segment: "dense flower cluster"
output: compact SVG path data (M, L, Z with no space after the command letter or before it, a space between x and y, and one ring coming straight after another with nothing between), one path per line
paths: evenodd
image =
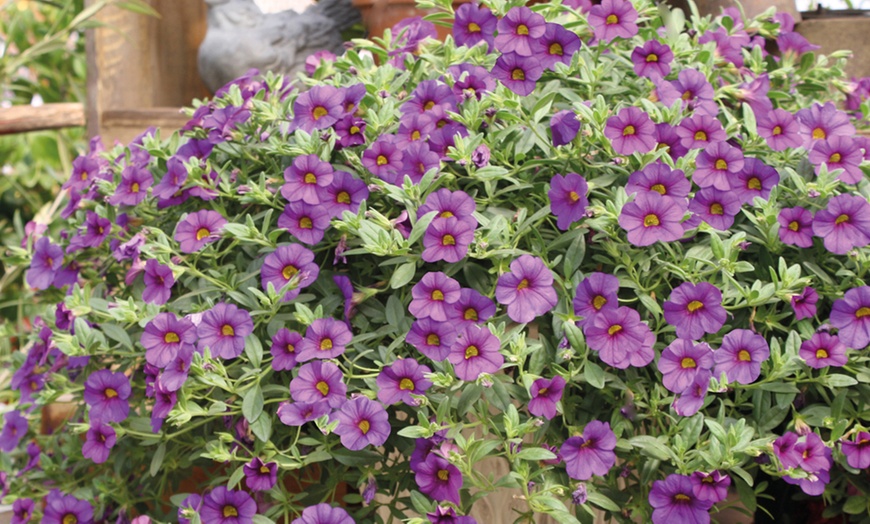
M544 512L567 524L600 511L620 521L707 522L733 489L753 509L759 486L781 481L839 504L844 484L870 464L864 389L870 378L864 349L870 344L870 288L866 284L870 222L865 175L870 145L835 102L843 71L817 61L787 15L744 21L736 11L690 23L646 0L567 0L528 7L485 2L460 5L447 43L436 42L433 23L414 18L401 24L380 45L360 40L343 56L319 55L298 83L252 71L197 107L183 132L168 139L152 128L128 145L105 151L97 139L74 165L61 233L34 228L22 255L30 261L25 280L49 306L26 352L15 355L11 387L17 399L3 414L0 489L14 501L15 523L178 518L179 522L345 524L402 514L413 523L469 523L477 493L513 488L527 518ZM64 432L36 437L40 408L67 393L79 403ZM480 471L483 458L505 459L511 473L497 480Z

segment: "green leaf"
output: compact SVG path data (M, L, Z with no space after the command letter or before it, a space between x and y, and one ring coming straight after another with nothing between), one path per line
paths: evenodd
M416 272L416 262L408 262L398 267L390 278L390 287L393 289L397 289L405 286L412 280Z
M163 463L166 452L166 443L162 442L158 447L155 452L152 458L149 471L151 476L155 477L160 470Z
M829 387L833 388L840 387L847 387L856 385L859 382L856 379L850 376L842 374L832 374L825 377L823 382Z
M100 328L107 337L120 343L124 347L132 350L133 346L132 342L126 330L117 324L105 323L99 326Z
M406 438L410 438L414 439L419 438L427 438L431 436L428 428L419 426L410 426L403 428L397 432L398 435Z
M552 452L543 448L523 448L516 456L518 459L532 461L554 460L557 456Z
M641 453L652 458L665 461L675 459L671 450L661 442L655 438L651 436L642 435L629 439L630 443L641 450Z
M405 315L405 310L400 299L397 295L393 294L388 298L386 306L386 311L385 309L387 323L392 326L399 326Z
M863 496L853 496L848 498L843 507L843 510L845 513L855 515L860 514L866 511L868 506L867 502L867 498Z
M584 378L589 384L597 389L602 389L605 385L606 378L604 370L597 364L591 361L586 361L584 368Z
M258 420L263 412L264 399L262 390L260 384L257 384L245 393L242 405L242 412L246 420L251 424Z
M623 510L616 503L609 498L599 492L588 491L587 496L587 501L596 506L615 513L619 513Z
M275 524L275 521L265 516L261 515L254 515L252 518L253 523L256 524Z
M142 14L155 17L156 18L162 18L158 11L154 10L151 6L140 0L124 0L122 1L117 1L114 5L118 7L138 14Z
M233 473L230 477L228 481L227 488L232 489L239 484L244 476L244 466L239 466Z
M563 266L563 271L566 279L570 279L585 257L586 246L584 233L578 230L576 238L571 243L566 251Z
M408 243L412 245L422 237L431 222L437 214L437 211L432 211L427 213L423 216L418 218L417 222L414 225L408 239Z
M256 368L260 368L263 356L263 348L260 339L256 335L252 334L245 339L245 353L252 366Z
M250 424L251 430L257 438L263 442L269 442L272 431L272 420L270 414L266 412L262 412L255 422Z

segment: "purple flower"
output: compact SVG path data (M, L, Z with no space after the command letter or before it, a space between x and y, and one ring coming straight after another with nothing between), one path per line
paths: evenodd
M254 516L257 512L257 504L249 494L243 491L229 490L223 486L217 486L203 500L201 508L199 512L202 522L218 524L251 524Z
M455 10L455 18L452 29L452 33L457 46L463 46L472 47L482 42L491 47L494 43L494 35L498 22L497 18L487 6L470 3L463 3Z
M621 109L618 114L610 117L607 121L604 131L605 136L610 139L615 153L622 155L629 155L635 153L646 153L654 150L656 145L655 134L655 125L647 113L634 106Z
M724 372L729 382L736 382L742 384L749 384L753 382L759 377L761 369L761 363L769 358L770 354L769 347L764 337L745 329L735 329L724 336L720 348L714 352L714 359L716 363L714 374L717 378Z
M18 498L12 505L12 513L11 524L26 524L31 521L35 505L33 499L29 498Z
M795 313L795 319L800 320L806 318L810 318L815 317L817 309L815 304L819 301L819 294L811 287L806 287L798 294L792 296L790 301Z
M692 149L705 148L708 144L725 141L727 136L719 120L714 117L701 114L697 114L690 117L684 118L676 128L676 132L680 139L681 145L688 149Z
M19 411L13 410L4 414L3 418L4 422L2 430L0 434L0 451L7 453L11 453L18 445L21 440L26 434L28 430L28 421Z
M596 39L609 42L618 37L629 39L638 34L638 27L636 23L639 15L629 0L603 0L601 4L593 6L589 11L587 20L592 29Z
M793 245L803 248L808 248L813 245L812 234L813 217L811 212L799 206L792 208L783 208L778 215L778 221L780 225L779 232L779 236L781 241L786 244Z
M779 175L775 168L767 165L759 159L755 158L747 157L744 163L743 169L738 172L736 178L732 178L731 183L731 189L739 194L741 203L752 203L755 197L759 197L766 201L769 197L771 189L779 182Z
M163 312L154 317L145 327L144 331L139 341L146 350L145 357L148 363L159 368L164 368L175 358L183 346L193 346L197 340L197 330L193 323L186 317L180 319L172 312Z
M677 336L689 340L698 340L706 333L712 334L718 332L724 324L726 319L726 312L722 305L722 293L718 288L706 282L701 282L696 285L686 281L673 290L668 300L663 304L664 316L666 321L675 327Z
M555 174L550 182L550 188L548 192L552 212L557 216L557 227L562 230L568 230L571 224L584 217L588 203L586 195L588 188L586 180L578 174L570 173L566 175Z
M164 421L177 403L177 393L166 389L159 379L154 384L154 396L155 402L152 410L151 419L151 425L153 433L158 433L160 430Z
M526 6L512 8L497 23L498 36L495 37L495 46L502 54L513 53L519 56L528 57L533 56L533 46L536 40L544 36L546 29L546 22L543 16L533 12Z
M867 246L870 242L870 205L865 197L857 195L841 194L830 199L827 208L816 212L812 226L814 235L823 238L825 248L831 253L840 254L846 254L853 248Z
M822 332L813 334L810 339L802 343L799 350L799 354L806 362L808 366L818 370L829 366L836 367L841 367L847 364L848 358L846 354L848 348L842 344L837 336Z
M335 62L336 58L337 58L335 54L327 50L320 50L308 56L305 61L305 73L310 76L315 74L316 70L321 64Z
M216 109L209 115L203 118L202 127L208 130L208 140L213 144L215 144L233 139L233 133L238 129L238 125L247 121L251 117L251 112L243 106L228 105L222 108Z
M44 290L49 288L57 275L63 263L63 251L61 247L52 243L47 236L42 236L35 243L30 267L26 274L26 281L29 286L37 290Z
M849 466L858 469L867 469L870 465L870 433L863 431L859 431L855 436L854 441L841 440L841 449Z
M530 255L522 255L510 263L510 272L500 275L496 288L496 300L501 304L507 306L507 313L510 319L519 323L527 323L532 321L537 317L550 311L557 304L557 296L553 284L554 279L552 271L547 267L541 259Z
M330 413L332 409L329 404L321 401L310 402L312 403L300 402L293 402L295 403L282 402L277 410L277 414L282 423L289 426L300 426L308 422L313 421Z
M800 56L804 53L820 49L820 46L811 44L804 36L797 32L793 31L782 31L776 39L777 46L782 55Z
M277 463L273 462L265 463L258 457L254 457L251 462L243 466L246 486L253 491L268 491L277 483Z
M227 359L235 358L243 353L245 345L245 338L253 332L254 325L249 312L234 305L221 302L203 314L201 322L197 327L198 349L202 352L207 346L211 351L212 356Z
M633 201L623 206L618 222L621 227L627 231L627 238L631 244L641 247L651 245L658 241L669 242L681 239L684 232L681 221L687 209L685 200L662 196L651 193L638 193Z
M338 145L336 149L340 147L345 148L361 145L365 144L366 140L365 136L366 122L362 119L353 115L349 115L338 121L334 126L335 131L338 138Z
M178 224L174 238L179 244L179 249L184 253L193 253L198 251L203 248L206 244L217 241L221 238L221 232L227 221L220 213L210 210L202 210L190 214Z
M741 208L741 202L737 194L732 191L722 191L711 186L698 191L689 203L688 209L694 213L694 218L699 219L717 230L726 231L733 225L735 217Z
M321 195L325 188L333 182L334 170L330 164L321 160L317 155L311 154L296 157L288 168L284 172L285 183L281 186L281 193L288 202L302 201L307 204L316 206L321 203Z
M354 214L358 212L361 202L367 199L369 195L369 191L365 182L355 178L349 173L342 171L335 171L333 181L325 190L326 195L324 200L330 212L330 217L340 217L345 210Z
M409 332L406 337L406 342L412 345L424 355L434 361L442 361L446 359L457 336L456 328L452 322L441 322L435 321L430 318L425 318L414 321Z
M683 69L679 74L677 79L669 82L655 79L657 93L662 103L667 107L673 106L677 101L681 101L682 107L694 110L695 115L691 119L701 116L705 116L714 120L718 112L718 106L714 100L715 91L705 75L696 69ZM724 140L724 130L722 136L710 137L710 141Z
M630 366L643 367L650 363L654 358L655 354L652 348L655 342L655 335L646 324L641 322L639 314L633 309L626 307L619 307L615 309L602 309L591 321L585 324L584 331L589 348L599 353L601 360L611 366L624 370Z
M184 385L189 375L190 366L195 348L193 345L183 345L180 349L175 357L160 374L158 378L158 382L161 386L163 390L172 392L177 391Z
M835 301L832 306L830 316L830 323L839 330L838 337L845 346L855 349L862 349L870 343L870 286L861 286L847 290L844 297Z
M80 229L75 236L71 239L67 249L67 253L71 253L78 250L90 247L97 247L104 243L111 232L112 228L111 222L107 219L101 217L96 213L92 211L88 211L84 223L84 232Z
M809 108L799 110L795 116L800 126L800 131L803 136L803 147L809 151L817 140L824 140L832 136L839 136L850 137L855 135L856 131L847 113L838 110L832 102L827 102L823 105L818 102Z
M474 239L474 230L466 222L450 219L435 219L430 223L423 237L424 250L420 257L427 262L444 261L450 263L456 263L466 257L469 246Z
M114 373L106 368L91 373L85 381L83 398L90 409L90 420L92 424L115 422L121 422L127 418L130 408L128 401L132 391L129 379L121 372Z
M431 453L425 460L417 464L415 471L415 480L420 491L437 501L447 501L457 505L461 504L459 492L463 483L463 476L458 468L437 454Z
M549 125L552 135L553 145L557 147L571 143L577 135L581 126L576 114L572 111L568 110L563 110L556 113L550 120Z
M383 445L390 434L391 429L387 412L380 403L361 396L343 403L333 416L339 422L334 432L339 435L342 445L349 450L356 451L363 449L368 445L376 447Z
M395 177L397 172L403 167L403 152L399 148L395 142L395 137L392 135L382 135L364 151L361 160L362 164L375 176L395 185Z
M691 189L691 183L687 180L684 172L678 169L674 169L660 161L646 165L642 170L633 172L629 177L625 190L629 194L644 192L655 192L663 196L681 199L687 197Z
M278 219L277 224L279 228L287 229L294 237L305 244L314 245L320 242L323 238L325 231L330 226L330 215L324 206L311 206L301 202L293 202L287 204Z
M474 199L463 191L451 191L445 188L442 188L428 195L424 204L418 210L418 216L422 216L433 211L437 211L436 218L446 219L455 218L466 223L473 229L477 227L478 223L473 214L476 209L476 204Z
M483 94L494 91L496 84L495 80L485 68L466 62L448 67L447 72L454 80L452 87L453 94L460 99L475 99L480 100Z
M447 358L454 367L454 372L459 379L466 381L475 381L482 373L492 374L498 371L504 363L504 358L499 351L500 347L500 341L488 328L475 325L468 325L458 334L451 348Z
M607 474L615 463L616 457L615 450L617 440L609 424L594 420L588 423L584 429L583 435L569 438L561 445L560 452L565 462L567 474L570 478L580 480L589 480L594 475L603 476Z
M409 306L409 312L417 319L429 318L437 322L444 322L450 319L453 313L452 304L459 300L461 287L458 282L442 272L428 272L412 289L412 300Z
M272 343L270 348L270 352L273 357L271 365L275 371L289 370L295 368L297 361L297 348L302 340L302 336L296 332L292 332L286 328L280 328L272 338Z
M401 402L414 407L418 403L411 395L422 395L433 385L424 375L432 372L427 366L418 364L415 359L408 358L397 360L382 369L376 380L378 388L377 397L383 404L390 405Z
M290 392L292 399L296 402L312 403L321 402L335 408L341 406L346 400L347 386L342 382L343 375L339 367L328 361L315 360L301 366L297 376L290 383Z
M93 524L94 520L93 515L93 509L92 504L84 500L81 500L71 495L65 495L53 488L45 498L45 505L43 512L42 524Z
M427 513L426 515L431 524L477 524L477 522L472 516L458 516L453 508L438 505L434 513ZM466 6L470 4L462 4Z
M425 80L420 82L411 94L411 97L404 102L400 109L403 115L410 113L424 113L431 112L436 115L438 111L456 111L456 107L457 101L450 87L443 83L437 80Z
M457 318L452 322L481 324L485 322L495 314L496 310L496 306L492 300L473 289L463 288L461 291L460 298L457 302L453 304Z
M399 121L399 127L395 135L396 136L395 145L400 149L405 149L415 142L424 142L436 127L431 111L427 113L409 113L402 115Z
M711 473L696 472L691 475L691 480L695 497L701 501L708 501L715 504L724 500L728 494L728 489L731 484L730 476L721 474L718 470Z
M533 42L533 56L541 60L543 67L547 69L554 70L556 63L562 63L566 65L570 65L573 55L579 50L581 43L579 36L571 30L564 28L561 24L555 23L547 23L545 27L545 32L541 37Z
M689 340L677 339L663 350L657 365L659 370L663 374L662 381L666 389L675 393L681 393L689 388L698 374L703 371L712 369L714 363L712 349L705 343L696 344Z
M657 144L656 149L665 149L669 156L675 161L688 153L688 149L682 144L680 136L678 135L675 127L665 122L656 124L656 132L655 137Z
M155 259L148 259L145 264L144 280L145 288L142 293L142 300L148 303L159 305L165 304L171 296L171 289L175 282L175 280L172 270L167 266L161 264Z
M291 132L300 129L310 134L315 130L323 129L331 126L344 116L344 93L338 88L327 85L317 85L301 93L293 103L293 120L291 126Z
M122 205L133 206L137 205L145 199L147 195L147 190L153 183L153 176L146 168L136 165L129 165L121 172L121 180L113 195L109 198L108 202L114 206L118 206Z
M520 55L514 52L509 52L498 56L491 74L510 90L521 96L526 96L533 92L537 81L543 74L542 62L534 57Z
M297 362L304 362L315 359L328 359L335 358L344 353L347 345L352 339L352 334L345 323L331 318L322 318L314 320L308 327L304 339L299 343L296 358Z
M305 508L299 518L293 520L291 524L356 524L350 516L344 509L337 507L333 507L326 503L322 503Z
M579 283L573 301L574 314L583 317L578 323L582 326L589 325L602 310L618 308L617 294L619 287L619 282L616 276L603 273L595 272L590 274Z
M759 136L765 139L769 147L775 151L783 151L792 148L796 148L801 146L803 142L800 132L800 127L795 117L789 112L783 109L778 108L766 113L757 114L757 128Z
M532 415L549 419L554 418L557 414L556 405L561 399L566 383L565 379L559 375L555 375L552 379L541 378L534 381L530 389L530 400L528 406L528 410Z
M108 458L111 450L114 446L116 442L116 432L112 427L106 424L95 424L90 427L86 434L86 439L82 449L82 453L83 457L91 459L95 464L103 464Z
M662 43L656 40L648 40L641 46L636 47L631 54L631 59L634 65L634 70L637 75L653 79L666 77L671 71L671 63L674 57L673 53L668 45Z
M691 178L699 187L704 188L711 186L721 191L729 191L732 185L730 179L744 167L744 155L740 149L732 146L725 142L713 142L708 144L696 159L696 169Z
M296 298L302 290L315 282L319 274L319 267L314 261L314 252L298 244L277 246L275 251L266 256L261 271L261 282L263 290L267 290L270 283L277 292L290 285L290 289L281 297L281 302L287 302Z
M686 417L693 416L703 406L712 373L707 370L700 370L695 376L691 385L676 398L673 404L673 408L678 415Z
M428 143L421 141L417 141L405 147L402 151L402 163L400 169L390 178L383 178L389 183L399 186L403 186L405 177L409 177L413 184L419 184L428 171L439 168L441 163L440 155L431 149Z
M664 480L655 481L649 495L649 503L654 509L652 516L652 524L669 524L678 523L709 524L710 520L709 509L714 505L712 501L699 499L694 493L692 479L687 475L671 474Z
M840 169L844 171L838 175L838 179L845 183L856 184L865 178L860 166L863 160L863 153L857 142L850 137L838 136L832 136L826 139L816 140L807 158L815 167L816 175L820 174L822 164L826 165L829 171Z

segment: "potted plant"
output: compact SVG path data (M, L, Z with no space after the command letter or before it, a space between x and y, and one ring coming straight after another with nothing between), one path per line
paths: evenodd
M10 359L12 403L4 407L0 459L4 498L23 522L157 521L266 523L433 522L590 522L597 517L619 522L707 522L731 506L750 516L775 486L791 484L826 504L825 513L867 516L867 364L869 288L865 286L870 223L863 162L869 148L834 102L841 100L842 68L808 54L777 59L764 53L764 43L788 33L770 20L692 20L687 26L649 1L606 0L598 6L541 4L531 8L494 1L474 6L475 25L456 23L451 40L402 41L388 48L364 40L294 83L272 74L246 76L195 108L183 133L166 136L152 129L128 145L93 149L74 163L62 235L31 234L26 245L3 254L9 263L29 263L26 280L45 308L26 351ZM79 408L59 433L36 436L40 407L67 393ZM736 53L721 53L704 35L725 30L739 45ZM506 501L484 520L474 502L506 491ZM508 469L497 476L481 466L494 458Z

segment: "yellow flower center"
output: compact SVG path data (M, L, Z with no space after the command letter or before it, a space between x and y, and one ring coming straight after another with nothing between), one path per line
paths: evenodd
M827 350L823 348L819 348L818 350L817 348L815 355L817 359L824 359L829 357Z
M206 228L203 227L198 229L196 235L196 240L200 241L201 240L209 236L210 235L210 231Z
M681 97L682 100L687 101L693 98L693 93L689 90L688 90L684 92Z
M608 335L612 336L619 332L623 330L622 326L618 324L615 324L610 327L609 327L607 331Z
M710 207L710 213L714 215L723 215L724 213L724 209L722 205L718 203L713 203Z
M333 349L333 344L332 340L328 338L324 338L320 343L319 347L321 351L325 351Z
M663 184L656 184L650 187L650 189L664 196L667 193L666 188Z
M116 390L111 388L107 388L104 392L105 397L108 398L114 398L118 397L118 394Z
M221 330L221 334L224 336L234 336L235 334L233 326L228 324L226 324L222 326Z
M76 516L72 514L67 514L63 516L62 523L65 524L77 524L78 520Z
M862 318L868 316L870 316L870 307L860 307L856 312L856 318Z
M752 360L751 355L747 350L743 349L741 349L738 353L738 360L744 362L749 362Z
M684 369L693 369L697 367L696 361L692 358L688 357L684 357L681 361L681 367Z
M652 54L647 55L645 59L646 63L654 63L659 61L659 57L655 54L650 53Z
M174 332L167 332L164 336L164 342L167 343L177 343L180 341L180 337Z
M421 138L421 134L419 130L415 130L411 133L410 137L412 141L415 141L420 139Z
M511 74L511 78L514 80L521 81L525 80L525 74L523 70L519 68L516 68L512 70Z
M593 298L592 302L592 306L597 310L601 310L606 303L607 303L607 299L601 295L597 295Z
M618 23L619 21L618 17L614 14L611 14L607 16L606 20L606 24L609 25L613 25Z
M131 186L131 192L134 193L138 193L140 189L140 185L138 183L134 182Z
M797 232L800 228L800 224L796 221L791 221L788 225L788 229L792 231Z
M521 24L517 27L516 31L516 35L527 35L529 34L529 30L527 26L523 24Z
M835 224L839 225L843 223L848 222L850 217L846 214L840 214L835 220Z
M427 336L427 337L426 341L427 345L436 346L436 345L440 345L440 337L436 334L432 333Z
M399 389L406 391L413 391L415 387L414 382L409 378L401 378L399 385Z
M471 358L475 357L479 355L479 351L477 347L473 345L471 345L466 348L465 353L465 359L467 360Z
M304 182L307 184L316 184L317 182L317 176L310 172L304 175Z
M432 100L428 101L424 104L424 109L426 110L430 110L435 106L435 102Z
M559 43L555 42L549 46L549 54L554 55L562 56L563 54L563 49L562 47Z
M295 347L293 344L289 343L287 344L285 350L286 348L287 353L294 353L295 351Z
M467 28L468 32L476 33L477 32L481 32L481 27L477 24L473 22L469 23Z
M238 513L237 508L231 505L225 505L222 509L222 513L224 518L238 517Z
M479 319L477 311L473 308L467 308L465 311L463 316L465 320L473 321L477 321Z
M302 217L299 221L299 227L302 229L313 229L313 222L311 218L309 217Z
M517 290L521 290L525 289L529 287L529 283L528 279L522 279L517 286Z
M624 129L623 132L623 136L630 136L635 135L636 131L635 127L631 125L627 125Z
M439 216L439 217L444 218L450 218L456 216L450 211L443 211Z
M568 198L571 202L575 203L579 201L580 200L580 196L579 195L576 191L570 191L568 194Z
M708 137L705 131L699 130L694 135L694 139L700 141L707 141Z
M358 427L363 434L364 435L366 435L370 430L371 426L369 421L365 420L361 420L358 424Z
M336 199L338 203L346 204L350 204L351 203L351 199L349 193L345 191L341 191L337 194Z
M358 126L354 125L352 125L349 130L349 133L353 135L356 134L358 134L360 132L360 128Z
M659 218L654 214L649 214L644 217L643 225L646 227L659 226L660 222Z
M328 110L325 107L321 106L316 106L312 112L312 115L315 121L316 121L325 116L328 114Z
M827 135L825 131L821 128L815 128L812 132L812 138L816 140L823 139L825 139Z
M437 477L442 481L446 482L449 478L449 471L445 469L439 469L437 473Z
M747 183L747 187L750 189L756 190L760 190L762 187L760 179L756 177L753 177L749 179Z
M315 387L324 397L328 394L330 390L329 386L327 382L321 380L316 383Z
M781 135L783 132L782 127L777 125L772 130L772 135L775 136Z
M450 246L457 244L455 239L452 235L448 234L442 238L442 245L445 246L451 245Z
M677 494L674 496L674 500L680 502L687 502L691 500L691 498L687 495L680 493L681 494Z
M444 296L443 292L437 289L432 292L431 296L432 300L440 301L444 301Z
M700 301L696 300L692 300L687 306L688 311L690 312L694 312L704 307L704 304Z
M835 153L830 156L829 161L829 162L834 163L839 163L842 159L842 157L840 153Z
M718 170L726 170L728 166L726 161L725 160L720 158L715 163L715 168Z
M287 265L282 271L282 276L283 276L285 280L289 280L298 273L298 269L295 267L291 265Z
M376 160L377 165L379 166L386 165L388 162L388 158L384 155L379 155Z
M270 474L270 470L266 465L262 465L259 470L261 474Z

